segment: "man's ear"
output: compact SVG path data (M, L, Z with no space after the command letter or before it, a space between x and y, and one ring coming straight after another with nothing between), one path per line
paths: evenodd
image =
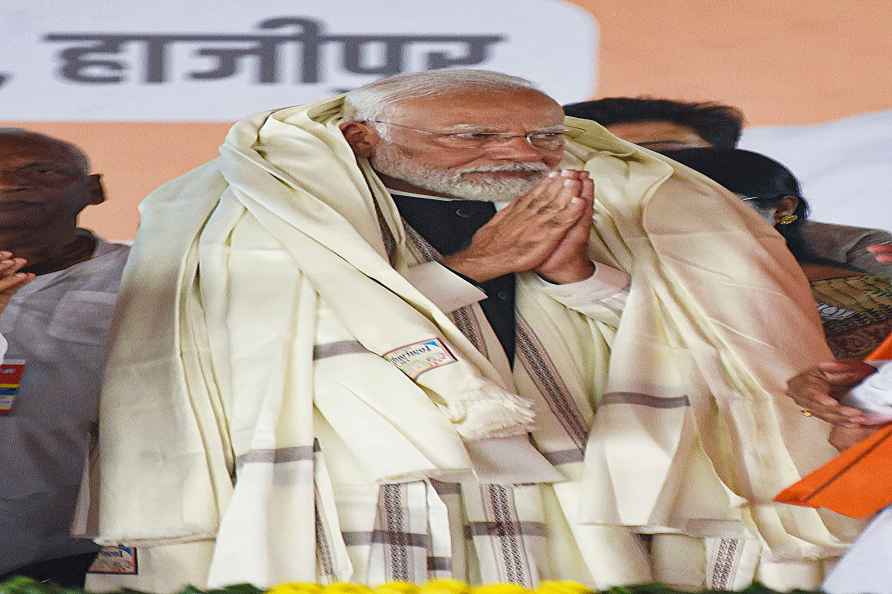
M373 153L376 146L380 143L381 139L376 128L364 122L348 122L340 124L340 129L345 138L357 156L365 158L369 158Z
M105 193L100 174L92 174L87 177L85 185L88 199L87 204L97 205L105 202L106 198Z

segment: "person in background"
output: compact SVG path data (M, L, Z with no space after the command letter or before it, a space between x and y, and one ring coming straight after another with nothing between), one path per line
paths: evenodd
M564 106L567 115L596 121L621 138L659 152L689 148L734 149L740 139L744 118L741 111L734 107L714 102L689 102L643 97L614 97L571 104ZM879 276L892 278L892 268L874 259L866 249L869 245L892 241L892 234L884 230L847 226L809 220L801 224L798 232L802 240L817 257Z
M5 475L0 488L0 576L23 575L68 586L80 586L98 548L91 541L71 538L69 532L88 447L95 429L107 330L111 321L119 280L130 248L106 242L76 224L82 209L105 201L99 175L90 175L87 157L75 146L51 137L19 129L0 129L0 247L4 261L0 263L0 332L7 343L6 363L16 362L24 371L18 388L8 396L0 421L0 467Z
M840 450L844 450L867 438L892 418L892 362L887 352L871 363L878 371L867 365L848 362L833 362L809 370L793 378L789 384L790 394L797 402L812 408L802 408L809 413L823 416L827 410L848 411L858 415L857 419L871 424L856 427L836 426L833 431L833 442ZM852 547L828 576L821 589L829 594L859 594L865 592L880 594L892 594L892 568L887 561L892 545L892 506L877 513ZM848 481L843 490L855 499L858 494L849 490L868 478L877 489L892 489L892 478L887 473L876 476L866 469L861 471L862 477L854 476L858 471L855 464L834 477L833 481L843 481L837 487ZM883 455L883 441L869 445L872 457ZM843 369L851 376L841 383ZM844 400L845 406L838 404L838 400ZM888 464L892 465L892 458L888 458Z
M811 245L803 238L802 229L807 222L809 208L795 176L779 162L754 152L741 150L688 149L663 153L671 158L698 171L729 189L752 207L782 235L808 278L817 305L828 342L835 357L861 359L879 345L892 330L892 282L885 278L868 275L852 267L827 260L814 252Z
M735 107L713 102L688 102L642 97L613 97L564 105L565 115L596 121L621 138L658 152L688 148L709 148L728 149L735 148L740 139L744 121L744 114Z

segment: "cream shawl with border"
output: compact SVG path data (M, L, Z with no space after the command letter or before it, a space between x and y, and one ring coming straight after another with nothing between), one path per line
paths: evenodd
M291 481L337 529L323 464L301 479L301 461L312 459L314 406L331 420L371 479L378 482L447 476L472 468L465 441L525 433L532 425L532 406L514 394L495 368L439 309L399 274L410 264L401 258L389 263L379 219L405 241L396 207L366 161L357 161L339 130L340 97L310 106L284 109L239 122L227 136L220 158L160 188L141 205L142 225L123 282L102 401L96 534L100 543L154 544L217 538L217 559L263 542L288 558L257 558L251 576L278 575L283 565L299 563L306 580L315 574L315 542L283 527L308 523L314 506L294 504L300 494L280 487ZM657 155L616 139L595 123L572 120L588 131L568 148L566 166L585 167L596 181L598 198L591 248L592 258L632 273L631 293L620 322L610 310L587 320L594 344L611 346L608 374L592 360L572 362L594 376L591 403L601 400L589 440L582 490L574 494L581 522L721 534L721 522L744 519L782 559L833 556L842 545L816 511L770 504L772 494L830 456L826 425L803 417L781 396L785 378L829 356L805 279L780 237L737 199L708 180ZM335 399L314 383L313 352L322 331L358 340L367 355L346 369ZM391 353L437 337L455 361L414 377ZM565 308L541 296L525 314L528 323L579 336L579 327L562 328ZM274 456L295 463L286 479L255 463Z

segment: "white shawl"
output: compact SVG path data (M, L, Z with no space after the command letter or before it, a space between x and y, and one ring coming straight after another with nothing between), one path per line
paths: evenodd
M323 463L314 465L314 406L342 437L371 480L378 482L447 476L472 468L465 440L527 433L533 417L529 402L510 393L503 377L443 313L403 278L406 260L388 261L379 219L404 243L406 238L395 205L366 162L357 160L338 129L341 101L339 97L310 106L285 109L240 122L230 132L216 160L160 188L141 205L142 224L124 279L102 401L97 536L102 543L152 544L218 538L212 575L225 584L238 557L241 575L263 584L281 575L315 578L315 541L292 526L308 525L314 512L338 530ZM571 121L588 132L568 149L567 164L588 169L596 181L598 200L591 250L593 258L632 273L631 294L619 324L613 311L588 322L595 348L582 357L565 341L573 365L593 376L591 405L606 391L589 442L579 518L596 523L709 533L713 522L745 520L779 556L794 558L833 555L841 545L815 511L770 504L773 494L831 455L823 423L804 419L781 397L784 378L829 356L805 279L779 236L738 200L698 174L615 138L591 121ZM557 342L564 333L579 336L578 323L565 328L566 309L542 298L526 315L530 324L547 326ZM313 375L314 348L351 348L351 342L362 346L339 377ZM438 339L437 360L403 348ZM608 378L597 364L611 345ZM251 464L272 458L290 465ZM340 575L350 575L342 554Z

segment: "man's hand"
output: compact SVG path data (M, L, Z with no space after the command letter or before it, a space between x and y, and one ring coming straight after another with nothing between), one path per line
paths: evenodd
M506 274L534 270L538 268L549 259L567 234L587 211L586 200L581 197L583 185L579 178L584 172L565 171L551 173L528 193L512 201L474 234L470 246L463 250L444 258L444 265L478 282L483 282Z
M36 275L32 274L17 272L28 263L24 258L14 258L12 253L8 251L4 251L0 253L0 314L5 310L15 292L33 279Z
M831 430L829 437L829 443L839 451L847 449L866 438L879 429L879 427L863 427L853 428L834 426Z
M800 374L789 380L786 394L805 410L810 412L815 416L837 426L850 429L860 428L865 422L864 413L858 409L841 405L839 399L850 389L858 384L871 374L876 372L876 368L859 361L836 361L823 363Z
M594 272L594 266L587 254L589 240L592 228L594 193L594 184L586 171L578 171L576 177L581 184L579 197L584 201L584 211L575 224L570 229L552 253L535 271L544 279L555 284L563 284L581 281L591 276Z
M892 264L892 243L888 242L884 243L867 246L867 250L873 254L877 262Z

